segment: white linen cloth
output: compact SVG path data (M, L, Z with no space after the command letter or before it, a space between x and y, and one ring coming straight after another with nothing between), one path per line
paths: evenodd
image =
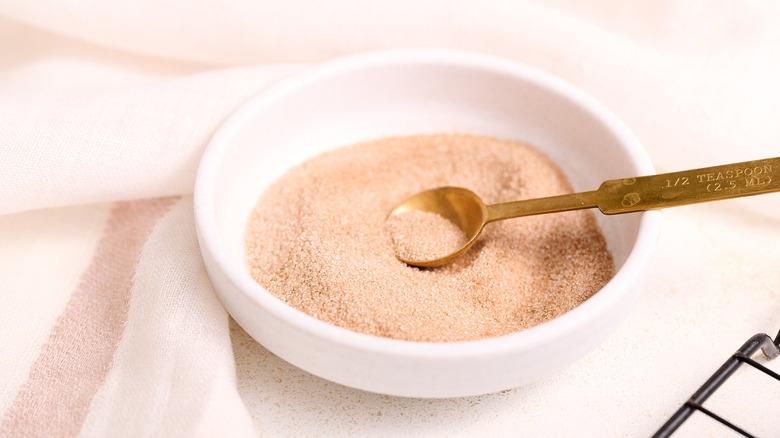
M410 47L441 47L490 53L530 64L576 84L612 108L637 133L660 172L780 156L780 3L773 1L460 1L247 1L113 1L67 0L56 2L0 1L0 436L276 436L280 435L567 436L649 436L744 341L757 331L775 335L780 326L780 198L776 195L668 210L647 289L629 321L597 351L545 381L499 394L452 400L412 400L366 393L331 384L292 367L264 350L231 321L217 300L202 267L193 228L191 195L198 158L217 127L237 106L278 79L319 61L367 50ZM750 395L724 387L721 406L750 432L771 436L780 429L776 414L780 389L740 371ZM679 435L723 435L722 426L696 415Z

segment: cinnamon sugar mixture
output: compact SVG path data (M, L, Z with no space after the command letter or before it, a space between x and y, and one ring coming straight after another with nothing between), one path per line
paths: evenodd
M441 215L435 213L415 210L387 217L385 225L391 237L393 246L398 256L408 261L417 260L434 260L448 255L456 251L468 242L467 235L457 225Z
M470 340L506 334L531 327L567 312L594 294L614 275L614 264L592 212L584 210L527 217L488 224L472 249L449 265L433 269L412 268L396 259L391 227L386 225L386 216L399 202L422 190L448 185L469 188L489 204L572 192L564 175L544 154L527 145L487 137L460 135L423 135L380 139L326 152L294 168L272 184L260 198L248 222L245 238L246 260L253 279L288 304L320 320L358 332L404 340L445 342ZM448 236L427 233L434 239L444 239Z

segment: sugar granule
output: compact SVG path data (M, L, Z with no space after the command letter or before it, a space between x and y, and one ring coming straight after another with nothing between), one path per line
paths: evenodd
M489 224L471 250L452 263L436 269L417 269L397 260L391 234L385 225L386 216L399 202L420 191L441 186L458 186L471 189L488 204L569 193L572 189L558 167L539 151L524 144L478 136L454 134L386 138L328 151L295 167L267 188L249 217L245 237L246 260L252 278L289 305L323 321L358 332L403 340L444 342L471 340L507 334L540 324L574 308L598 291L614 274L614 263L592 212L586 210L526 217Z

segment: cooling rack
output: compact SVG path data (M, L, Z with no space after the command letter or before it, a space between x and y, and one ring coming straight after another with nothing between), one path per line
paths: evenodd
M780 331L774 340L769 336L763 333L754 335L746 342L687 400L653 436L653 438L662 438L671 436L694 412L698 411L703 413L734 431L746 437L756 438L755 437L730 421L702 406L705 401L724 383L732 376L741 365L746 364L780 382L780 375L750 358L759 350L770 360L780 356Z

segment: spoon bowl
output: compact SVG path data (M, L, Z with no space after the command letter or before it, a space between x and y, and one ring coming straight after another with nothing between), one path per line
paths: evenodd
M487 207L479 196L470 190L464 188L447 186L423 191L405 200L389 213L388 217L406 213L415 210L438 214L453 223L465 233L467 242L457 250L443 257L427 260L417 260L407 259L399 255L398 259L412 266L425 267L437 267L448 263L464 253L475 243L488 219L488 211Z

